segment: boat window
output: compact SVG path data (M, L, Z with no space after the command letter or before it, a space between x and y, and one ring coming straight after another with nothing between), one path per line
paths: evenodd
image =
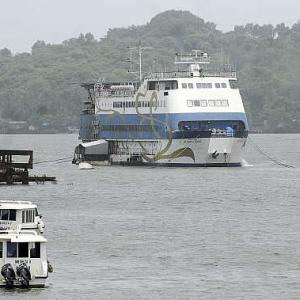
M229 106L228 100L221 100L221 106L226 107L224 106Z
M13 243L9 241L7 243L7 257L17 257L17 243Z
M221 86L220 83L215 83L215 87L218 88L222 87Z
M185 89L187 88L187 84L186 83L182 83L182 88Z
M165 90L171 90L178 89L178 82L175 80L171 80L163 82L165 83Z
M202 84L202 88L212 88L212 83L202 83L201 86Z
M193 89L193 83L188 83L188 87L189 89Z
M23 210L22 213L22 223L34 223L35 215L36 213L34 209L31 209L27 210Z
M179 121L178 126L179 130L186 131L196 130L205 131L219 130L225 133L229 130L236 132L240 132L245 130L245 125L242 121L234 120L207 120L203 121Z
M198 100L194 100L194 106L195 106L199 107L200 105L200 101Z
M22 242L20 243L18 243L18 257L28 257L28 243Z
M221 83L222 88L227 88L227 84L225 83Z
M3 242L0 242L0 258L3 258Z
M237 82L236 80L229 80L229 84L231 89L238 89Z
M203 107L207 107L207 100L201 100L200 102L200 106Z
M208 107L206 106L213 107L228 107L229 105L229 104L228 100L222 100L216 99L218 100L187 100L187 106L190 107Z
M148 90L156 90L157 88L157 81L149 81L148 84Z
M10 209L10 213L9 220L12 221L16 221L16 210L14 209Z
M215 106L221 106L221 100L215 100Z
M0 220L5 220L16 221L16 210L14 209L0 209Z
M9 220L9 210L7 209L2 209L1 212L1 220Z
M178 82L175 80L168 80L164 81L149 81L148 84L148 90L171 90L178 89Z
M212 83L196 83L196 87L200 89L202 88L206 89L204 88L212 88Z
M193 101L191 100L187 100L187 105L188 107L192 107L193 105Z
M32 244L32 248L30 250L30 258L40 258L40 243L38 242L36 242Z

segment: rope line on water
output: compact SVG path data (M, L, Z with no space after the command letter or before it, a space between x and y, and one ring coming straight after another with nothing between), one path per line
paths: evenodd
M294 168L294 166L284 163L272 157L263 150L248 136L248 139L256 149L259 153L266 157L271 161L276 164L283 167L290 168Z
M43 161L35 162L34 165L39 164L47 163L58 162L62 162L73 158L73 156L71 157L66 157L58 159L52 160L47 160Z

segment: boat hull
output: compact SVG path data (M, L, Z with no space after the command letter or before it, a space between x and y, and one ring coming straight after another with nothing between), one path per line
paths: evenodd
M45 285L47 277L43 278L33 278L29 283L29 288L41 288L45 287ZM13 287L23 287L19 280L14 280L13 285ZM0 282L0 288L4 288L7 287L6 281L2 279Z
M108 163L114 165L118 164L123 165L142 165L180 167L236 167L241 166L243 153L246 143L247 138L223 137L213 137L209 138L176 139L172 140L153 140L149 141L119 140L109 141L110 145L109 150L109 159ZM103 162L92 161L91 163L96 165L103 164Z

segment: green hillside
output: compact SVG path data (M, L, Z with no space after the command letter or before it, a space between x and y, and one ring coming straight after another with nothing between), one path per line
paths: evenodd
M136 79L128 71L128 52L127 47L136 46L140 40L144 46L149 46L153 48L144 53L144 71L174 69L173 60L175 52L189 52L193 49L200 49L206 51L218 62L228 62L236 64L238 73L240 87L252 129L268 132L300 132L300 22L290 27L280 24L276 26L249 24L245 26L236 26L233 31L225 33L216 29L216 25L205 21L186 11L168 11L155 16L147 25L110 29L104 38L97 41L91 33L82 34L77 38L72 38L60 44L48 44L40 40L33 45L31 53L23 53L14 55L7 49L0 50L0 126L6 127L8 120L24 121L36 128L52 131L65 131L68 126L78 127L80 110L86 95L77 83L100 79L111 80Z

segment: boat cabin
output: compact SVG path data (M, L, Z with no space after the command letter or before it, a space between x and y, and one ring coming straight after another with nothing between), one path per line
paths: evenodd
M39 215L36 205L28 201L0 201L0 234L9 231L13 231L25 229L30 229L37 230L39 234L42 234L43 232L44 225L41 219L41 215Z

